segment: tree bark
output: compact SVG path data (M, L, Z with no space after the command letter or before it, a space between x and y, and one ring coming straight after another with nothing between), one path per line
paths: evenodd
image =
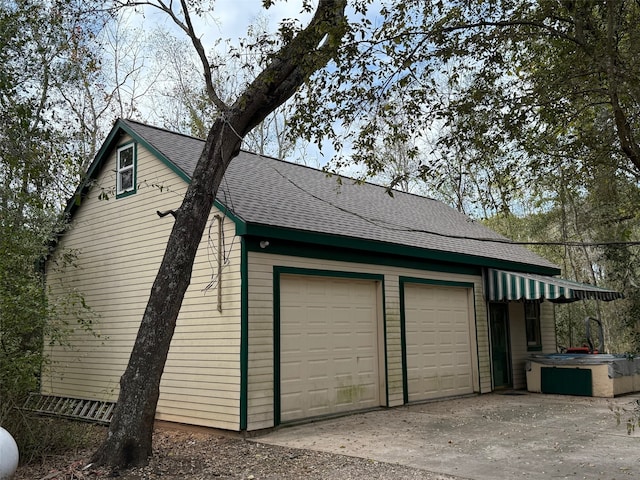
M218 188L230 161L238 154L242 137L291 96L313 72L324 66L335 53L346 28L345 10L346 0L320 0L312 21L275 55L271 63L247 88L234 104L216 119L208 135L182 204L176 213L176 217L162 262L152 288L128 365L120 381L120 393L107 438L91 458L94 464L123 468L144 465L152 453L152 434L161 378L184 295L189 285L195 256Z
M616 11L616 2L607 1L607 53L606 68L608 87L609 100L613 111L617 135L620 143L621 150L636 168L640 169L640 145L636 142L633 131L623 107L621 104L618 91L618 78L617 71L618 55L617 46L618 44L617 33L619 26L618 15Z

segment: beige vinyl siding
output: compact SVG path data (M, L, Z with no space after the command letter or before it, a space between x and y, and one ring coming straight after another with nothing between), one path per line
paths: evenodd
M524 304L521 302L509 302L508 307L510 344L512 363L512 372L513 388L517 389L526 387L525 363L528 355L526 337L526 331L524 315Z
M525 365L527 357L532 354L541 353L534 351L530 352L527 349L525 319L524 318L524 304L520 302L509 302L509 322L513 377L513 387L517 389L526 388L526 376ZM540 304L540 322L542 345L542 353L556 353L556 344L554 314L554 304L545 301Z
M547 302L542 302L540 306L540 320L542 344L542 353L557 353L555 322L555 307L553 303Z
M107 159L94 187L75 214L71 228L61 238L57 252L69 249L76 251L79 268L60 271L52 261L48 263L47 282L54 295L69 289L75 289L83 294L87 303L98 316L94 320L94 331L99 334L99 339L78 329L69 337L71 348L50 347L52 362L43 379L42 393L82 398L116 400L119 389L119 379L128 361L142 315L173 224L173 216L159 217L155 212L179 208L187 185L174 172L138 144L137 149L137 193L118 199L111 193L109 200L98 200L101 186L108 192L115 188L115 154ZM202 291L217 271L217 263L209 244L217 247L216 209L210 215L212 239L206 231L197 254L191 282L182 306L161 384L161 393L157 411L157 419L231 429L239 429L240 352L240 240L234 240L235 226L228 217L223 220L226 247L234 245L222 274L222 313L218 312L218 296L215 288L206 293ZM122 144L132 139L124 137Z
M277 266L383 275L384 279L386 338L388 407L403 404L402 358L399 286L399 276L405 276L427 279L473 283L475 296L480 377L480 384L474 387L475 391L487 392L491 390L488 342L487 316L481 277L401 268L307 258L301 258L257 252L248 252L249 341L248 388L248 431L274 426L273 355L273 267ZM381 388L385 392L383 369L380 376ZM472 355L476 352L474 337L472 343ZM379 354L384 355L384 348Z

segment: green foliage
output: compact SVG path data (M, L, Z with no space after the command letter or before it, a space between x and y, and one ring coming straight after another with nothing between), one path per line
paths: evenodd
M0 423L17 437L23 454L29 455L29 445L46 437L57 435L54 430L44 433L41 422L37 425L16 409L22 405L29 393L38 391L41 368L48 362L44 350L45 339L62 345L73 328L91 329L92 314L79 293L72 291L51 301L47 298L44 279L44 263L56 234L62 231L64 222L60 218L61 206L78 179L77 172L84 159L74 153L73 145L77 131L63 122L59 116L63 111L64 99L61 88L71 80L64 67L77 49L82 35L73 2L45 2L22 0L0 3L0 104ZM74 255L70 252L59 260L72 269Z
M319 144L329 139L340 154L332 166L337 169L356 163L369 175L384 179L390 185L407 185L407 173L422 180L426 192L473 216L490 219L489 225L512 238L526 242L568 242L565 246L541 246L533 249L561 266L565 277L620 290L627 298L608 304L586 303L557 308L559 343L581 343L586 315L604 318L609 348L615 351L639 350L637 321L640 304L638 247L633 245L587 246L580 243L632 242L639 240L640 154L637 137L640 126L640 78L637 74L640 55L640 5L632 0L567 2L509 0L428 2L405 0L383 4L378 11L368 2L358 3L369 11L354 15L346 46L335 63L312 79L305 95L300 96L293 131ZM413 147L409 171L401 149L386 153L382 147L391 145Z
M40 416L32 413L14 409L11 416L6 418L3 427L11 432L19 447L21 464L43 461L49 456L68 453L74 450L86 449L87 445L93 443L96 436L104 436L104 427L76 421L65 420Z
M640 172L640 162L636 161L634 134L638 127L638 81L636 63L640 56L637 27L640 11L636 2L622 1L615 10L612 2L577 2L517 1L513 0L430 2L412 0L385 4L379 12L371 11L353 19L346 46L334 65L316 76L300 99L294 125L296 133L314 141L332 140L338 152L346 141L347 146L335 165L340 168L355 160L374 176L386 168L376 157L380 134L397 142L408 136L416 139L424 154L420 166L425 178L438 176L442 179L434 185L447 185L449 173L447 166L462 159L465 168L457 169L470 180L469 200L487 214L512 209L514 202L528 202L532 196L544 195L560 169L577 175L606 162L626 171ZM550 182L539 181L549 175Z

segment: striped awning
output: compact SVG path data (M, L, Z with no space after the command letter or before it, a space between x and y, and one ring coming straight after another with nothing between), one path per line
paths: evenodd
M567 303L587 299L595 299L607 301L623 298L623 295L619 292L563 279L540 275L489 269L487 283L487 297L489 301L545 300L560 303Z

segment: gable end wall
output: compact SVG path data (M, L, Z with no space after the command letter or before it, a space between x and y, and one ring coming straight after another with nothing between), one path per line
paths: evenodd
M70 348L49 347L51 364L43 376L42 393L79 398L116 401L119 390L119 379L126 366L144 309L173 224L173 216L159 217L155 212L178 208L186 190L186 183L139 144L137 148L138 186L137 193L118 199L111 193L109 200L98 200L100 189L113 190L115 185L115 153L111 154L97 176L97 184L75 213L71 229L64 234L55 253L59 255L65 248L77 251L78 268L62 272L55 266L55 257L48 263L47 280L54 301L57 292L72 288L82 293L87 303L97 315L92 324L98 338L77 328L69 338ZM213 216L220 213L214 209L210 214L211 239L206 231L197 255L191 283L182 306L161 384L161 393L157 411L157 419L237 430L239 426L240 374L240 238L234 238L235 226L228 217L224 222L225 244L229 253L222 277L222 312L218 312L217 289L203 292L217 268L215 252L208 244L217 247L218 226ZM118 144L133 140L125 136Z

